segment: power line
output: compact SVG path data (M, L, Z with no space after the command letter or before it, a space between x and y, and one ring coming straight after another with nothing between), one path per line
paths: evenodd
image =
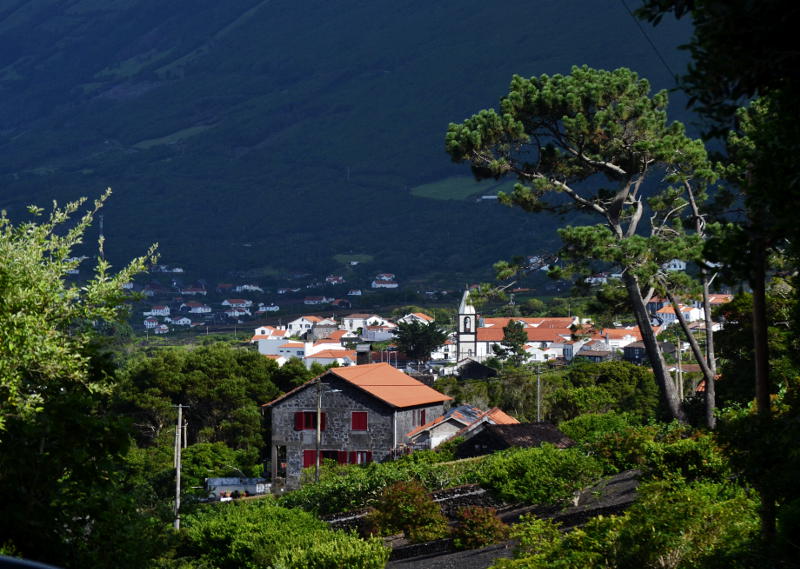
M626 0L619 0L627 12L634 21L642 34L654 51L661 62L676 82L677 85L677 75L670 67L655 44L643 28L638 18L632 12L627 4Z

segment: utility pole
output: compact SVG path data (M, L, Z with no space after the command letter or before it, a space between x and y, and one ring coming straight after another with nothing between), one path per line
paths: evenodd
M174 528L176 531L180 529L180 493L181 471L181 454L183 438L182 436L183 428L183 424L182 409L187 407L180 404L176 406L178 408L174 453L174 465L176 469L175 503L174 512Z
M537 422L541 422L541 386L540 367L538 363L536 364L537 378Z
M320 455L321 433L321 410L322 388L322 384L321 379L317 379L317 395L316 418L316 435L315 458L315 482L319 482L320 474Z

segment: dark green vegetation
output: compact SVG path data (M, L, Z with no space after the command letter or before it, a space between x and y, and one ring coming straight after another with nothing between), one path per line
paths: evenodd
M536 249L555 249L554 222L544 225L490 203L475 204L472 197L485 191L469 179L446 195L470 199L442 201L415 187L446 184L465 173L442 159L441 129L452 119L493 101L513 73L566 72L575 61L606 68L628 65L662 88L674 82L618 1L508 2L503 9L475 0L431 4L422 0L356 2L235 0L223 2L129 0L77 2L1 0L0 15L0 205L16 212L29 203L43 204L115 188L115 201L104 211L109 256L115 264L140 252L143 243L159 242L165 262L183 264L209 277L231 269L286 273L288 269L312 269L319 275L340 266L343 255L371 255L375 271L392 271L402 278L445 270L450 283L462 284L505 254L532 254L530 237L536 237ZM660 27L651 35L674 65L683 58L673 47L688 37L688 25ZM473 239L477 231L489 239Z

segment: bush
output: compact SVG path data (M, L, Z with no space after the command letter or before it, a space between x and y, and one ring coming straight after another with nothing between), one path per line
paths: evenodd
M459 549L473 549L496 543L508 538L509 527L497 517L495 509L476 506L466 506L459 510L457 516L457 524L454 530L454 545Z
M587 567L613 567L619 569L657 568L661 569L718 568L739 568L748 566L748 555L758 531L756 504L740 489L714 483L686 483L682 481L657 481L640 487L640 498L623 516L599 517L593 519L581 528L563 535L552 522L527 518L514 527L513 534L519 541L514 560L501 560L493 567L507 569L515 568L536 569L583 569Z
M337 513L365 507L374 504L379 498L383 489L397 482L411 480L417 480L430 491L477 482L476 466L474 462L462 462L443 465L435 460L445 457L434 453L424 453L424 460L416 461L412 459L414 453L407 458L385 463L372 463L365 467L350 465L324 469L319 483L307 484L298 489L283 496L278 500L280 505L291 508L296 507L321 515Z
M388 535L401 532L412 542L422 542L445 537L448 532L448 524L442 513L439 505L433 501L424 486L415 481L397 482L384 490L379 501L368 517L368 524L372 530L382 535Z
M373 558L384 559L380 544L330 530L325 523L300 510L290 510L276 506L270 498L249 502L236 502L210 505L184 517L184 532L185 542L180 551L181 556L193 558L195 566L219 569L259 569L274 566L280 561L283 567L361 567L370 568L384 566L371 564ZM344 566L335 564L336 558L349 560Z
M678 476L689 480L706 479L714 481L722 481L730 475L730 468L712 435L696 431L677 423L663 425L655 425L642 427L630 427L598 436L584 447L602 461L606 472L613 473L633 468L642 469L645 474L654 478L666 478Z
M551 445L545 444L538 448L522 449L510 449L491 455L485 459L479 471L480 484L508 502L524 502L532 504L555 504L562 503L577 491L598 478L602 472L601 465L594 459L575 449L558 449Z
M277 555L273 567L278 569L383 569L388 561L390 550L378 539L362 540L355 536L340 532L336 532L332 538L322 542L316 542L307 546L290 548Z
M568 421L561 422L558 427L561 431L579 444L589 443L594 442L609 433L620 432L631 426L629 415L622 413L611 412L600 414L594 413L583 414Z

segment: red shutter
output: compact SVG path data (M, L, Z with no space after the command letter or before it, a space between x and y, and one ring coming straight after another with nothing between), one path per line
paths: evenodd
M306 468L316 465L316 450L303 450L303 467Z
M352 464L357 464L357 455L356 451L350 451L349 455L349 463Z
M323 432L326 428L326 414L325 412L321 412L320 428Z
M426 423L426 411L424 408L420 413L420 425L425 425Z
M354 411L351 415L351 429L354 431L364 431L368 430L368 416L367 412Z
M371 463L372 461L372 451L367 451L366 454L366 459L365 464Z
M337 459L337 463L340 464L347 464L347 461L348 455L347 451L338 451Z
M304 430L304 412L294 412L294 430Z

